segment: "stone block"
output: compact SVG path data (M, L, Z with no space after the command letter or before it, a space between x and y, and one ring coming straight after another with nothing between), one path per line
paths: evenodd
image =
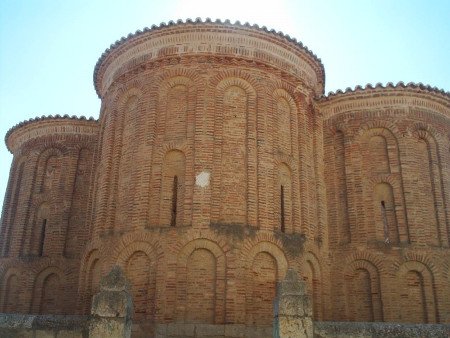
M52 330L35 330L35 338L55 338L57 333Z
M278 310L278 317L285 316L297 316L302 317L306 315L304 308L305 297L301 296L284 296L279 299Z
M225 332L225 330L224 325L203 324L197 324L196 327L196 335L200 337L209 336L224 336Z
M102 338L126 338L131 336L131 325L127 324L122 320L115 320L111 318L95 318L91 324L89 332L89 337Z
M167 334L167 324L156 324L155 329L155 334L158 335L163 335L165 337Z
M131 318L133 311L132 297L129 293L129 285L123 272L119 266L114 266L108 275L102 278L100 292L94 296L91 311L92 316L90 324L89 333L91 337L101 338L105 337L112 338L127 338L131 336L131 327L132 325Z
M173 324L168 324L167 329L167 336L170 337L175 337L179 336L183 337L194 337L195 335L195 324L175 323L171 323Z
M62 331L58 331L56 335L57 338L83 338L83 332L80 330L60 330Z
M132 305L132 299L130 294L124 291L102 291L94 296L93 299L91 311L91 314L103 317L108 317L115 318L120 317L124 318L131 313Z
M242 324L228 324L223 326L225 326L225 337L226 337L235 338L233 337L240 338L245 338L246 326Z
M303 281L299 279L297 273L292 270L288 270L285 279L278 284L277 291L277 296L274 303L275 333L279 338L312 338L314 330L312 318L312 307L309 298L306 293Z
M100 285L100 291L129 291L130 287L129 283L125 276L125 275L120 267L116 265L111 269L110 273L101 280Z
M247 327L246 330L245 337L248 338L272 338L272 327L258 327L255 326L251 327Z
M284 280L277 285L277 293L285 295L305 295L306 291L305 284L303 280L299 279L297 272L293 269L289 269L286 275Z
M30 328L31 330L33 322L36 316L32 315L10 314L1 314L0 317L0 327L3 328L22 328L20 329Z
M280 337L287 338L313 338L313 323L311 318L306 318L300 319L298 318L288 317L283 320L280 320L279 329L279 333Z
M33 330L29 329L23 329L15 328L13 329L0 327L0 337L3 338L34 338L34 334Z

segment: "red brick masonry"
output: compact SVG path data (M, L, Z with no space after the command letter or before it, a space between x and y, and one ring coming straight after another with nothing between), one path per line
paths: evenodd
M4 312L71 314L88 314L92 295L97 292L99 280L116 263L123 267L131 283L135 313L133 321L150 327L156 323L225 323L271 326L275 285L291 266L306 280L316 320L353 321L392 321L426 323L450 322L450 94L427 86L411 84L361 87L324 96L324 69L320 60L307 48L290 37L255 26L208 21L170 24L137 32L115 43L102 55L95 69L94 84L102 103L99 121L68 117L40 118L20 124L9 131L5 142L14 156L3 210L0 243L0 310Z

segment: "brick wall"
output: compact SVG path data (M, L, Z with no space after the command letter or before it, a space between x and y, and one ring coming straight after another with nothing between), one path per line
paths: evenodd
M59 118L38 120L19 126L7 135L7 143L14 156L3 212L1 235L0 305L4 311L88 314L92 295L98 291L100 277L116 264L121 265L130 281L135 307L134 324L146 333L173 322L182 325L218 324L255 325L265 330L272 324L272 303L276 282L283 278L288 267L296 268L305 280L313 302L315 320L448 322L450 318L449 224L450 210L449 98L444 94L425 88L373 88L319 98L323 88L323 67L308 50L287 38L255 28L209 23L176 25L139 34L118 45L100 59L95 72L95 87L103 102L99 122Z
M95 121L62 117L38 119L27 123L12 131L7 140L7 144L14 155L10 181L4 204L2 223L1 260L2 278L2 311L42 314L68 314L76 306L79 260L85 244L89 239L89 229L87 225L86 212L93 163L92 156L96 140L97 126Z
M425 92L419 88L389 88L377 87L329 97L321 102L321 109L325 118L325 153L330 162L325 168L328 193L330 244L330 250L333 254L331 287L337 298L334 304L332 319L360 321L391 321L432 323L449 321L449 287L448 272L450 228L448 207L450 187L447 170L450 159L448 134L450 123L448 98L440 93Z

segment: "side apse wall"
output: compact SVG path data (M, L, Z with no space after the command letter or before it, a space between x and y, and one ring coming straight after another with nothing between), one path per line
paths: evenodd
M77 297L79 261L85 245L91 239L86 217L97 132L97 125L95 121L62 117L49 117L27 122L10 133L7 139L8 145L14 156L3 211L0 247L0 311L40 314L64 314L73 312Z
M388 321L426 323L450 322L449 286L450 236L450 156L449 149L450 111L448 102L439 95L417 93L406 89L402 91L386 88L339 95L321 101L325 122L324 133L328 206L329 242L332 255L332 291L336 298L333 304L333 319L338 320L365 321Z

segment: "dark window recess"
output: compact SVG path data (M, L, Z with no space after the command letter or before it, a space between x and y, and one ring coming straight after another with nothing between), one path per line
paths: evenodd
M41 233L40 240L39 252L39 256L43 256L44 244L45 243L46 227L47 219L44 219L42 223Z
M284 191L284 187L285 186L281 185L280 200L281 218L281 232L285 233L285 214Z
M176 176L174 176L173 181L172 194L172 198L171 217L171 226L176 226L177 208L177 204L178 184L178 177Z
M385 243L388 244L390 243L389 236L388 222L386 212L386 208L385 201L381 201L381 214L383 222L383 227L384 233Z

